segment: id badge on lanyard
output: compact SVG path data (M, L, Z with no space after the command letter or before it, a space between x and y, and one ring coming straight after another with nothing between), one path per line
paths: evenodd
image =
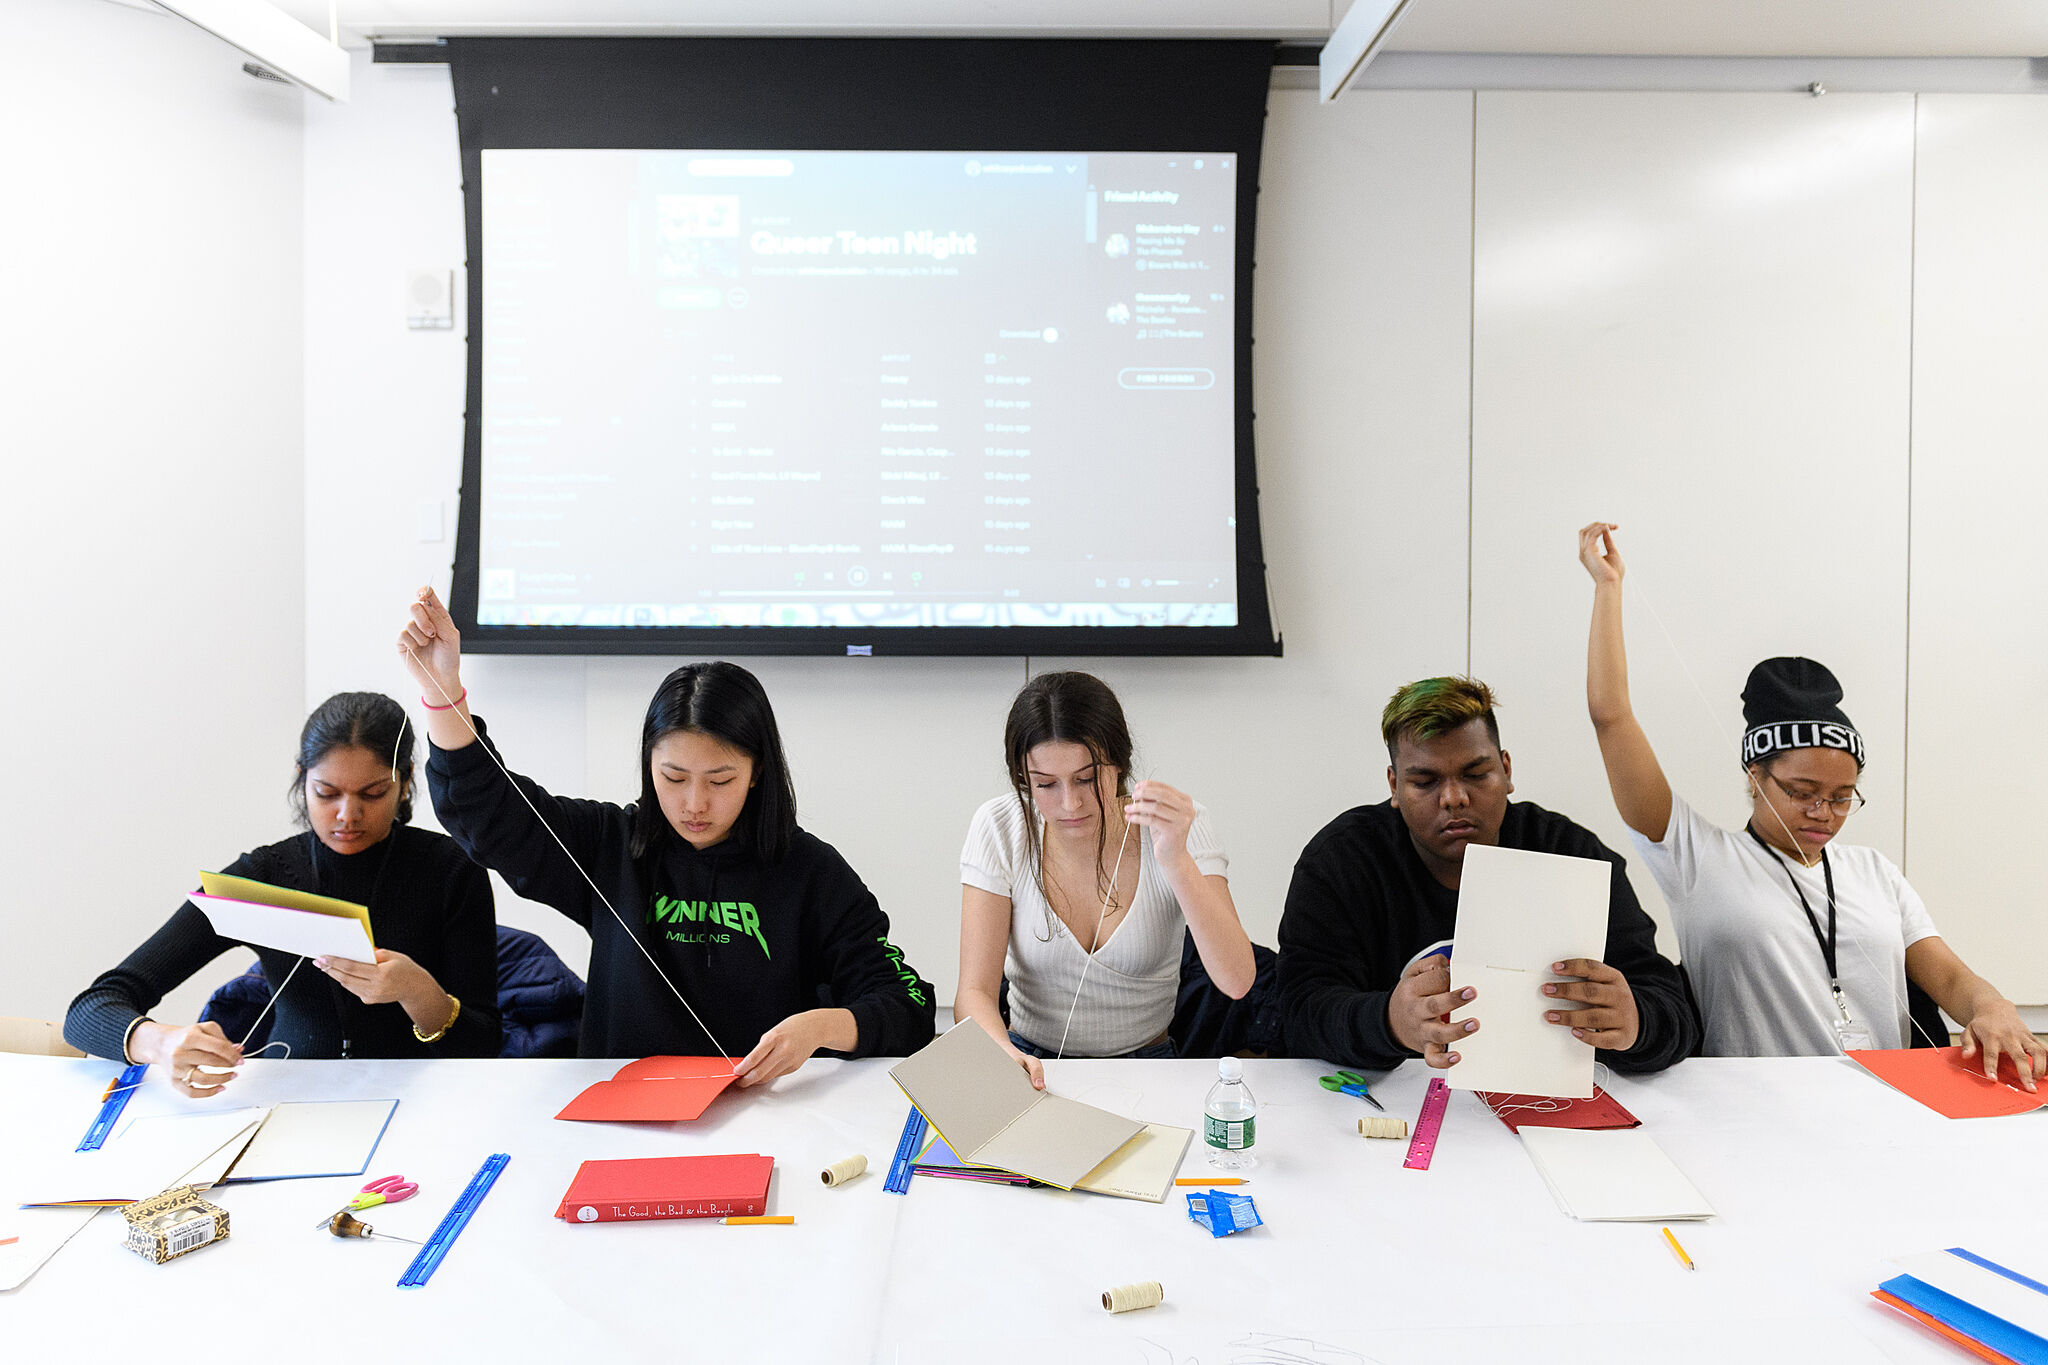
M1848 1010L1845 997L1837 981L1833 986L1833 994L1838 1016L1832 1021L1831 1027L1839 1047L1844 1053L1865 1050L1874 1050L1877 1045L1869 1026L1853 1017Z

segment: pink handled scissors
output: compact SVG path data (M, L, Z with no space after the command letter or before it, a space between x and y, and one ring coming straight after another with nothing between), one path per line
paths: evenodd
M353 1212L383 1204L400 1202L415 1195L419 1187L416 1183L408 1182L401 1174L381 1178L364 1186L362 1192L355 1196L348 1207Z
M337 1214L361 1210L383 1204L400 1202L413 1196L419 1188L416 1183L406 1181L401 1174L381 1178L368 1184ZM327 1226L333 1221L331 1217L317 1226Z

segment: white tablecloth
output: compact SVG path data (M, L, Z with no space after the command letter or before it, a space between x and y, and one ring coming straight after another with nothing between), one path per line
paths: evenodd
M1266 1227L1218 1240L1188 1221L1178 1192L1166 1205L921 1178L900 1198L882 1185L908 1106L880 1062L816 1061L763 1092L730 1090L692 1125L557 1123L551 1114L616 1061L256 1062L211 1105L396 1096L401 1102L367 1175L402 1173L422 1186L416 1199L363 1215L378 1229L423 1240L489 1153L509 1152L512 1162L428 1286L396 1289L413 1247L335 1240L313 1224L345 1202L363 1178L223 1186L214 1196L233 1222L228 1241L158 1267L123 1249L118 1212L103 1212L17 1292L0 1296L0 1352L8 1361L195 1359L446 1362L599 1359L1208 1364L1511 1361L1959 1361L1968 1357L1870 1300L1889 1256L1962 1244L2039 1276L2048 1270L2048 1202L2041 1162L2048 1116L1950 1122L1839 1060L1695 1060L1648 1079L1607 1083L1720 1212L1712 1222L1676 1226L1699 1271L1680 1268L1654 1225L1580 1224L1559 1211L1515 1137L1470 1095L1454 1092L1431 1170L1403 1170L1406 1144L1357 1137L1364 1102L1319 1089L1313 1061L1247 1061L1246 1076L1260 1104L1254 1195ZM795 1227L727 1227L703 1220L573 1226L551 1216L579 1161L592 1158L756 1151L777 1159L769 1211L796 1215ZM107 1062L0 1056L0 1239L54 1214L15 1209L25 1171L78 1143L114 1070ZM1198 1129L1213 1061L1049 1063L1053 1090L1121 1113ZM1373 1085L1390 1113L1415 1119L1429 1074L1412 1063ZM1146 1279L1164 1283L1163 1307L1112 1317L1099 1306L1105 1288ZM154 1069L123 1118L185 1109ZM838 1190L821 1186L821 1167L856 1151L869 1156L870 1174ZM1198 1134L1183 1173L1208 1172Z

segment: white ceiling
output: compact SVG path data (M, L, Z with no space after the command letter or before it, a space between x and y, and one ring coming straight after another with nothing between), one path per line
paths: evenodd
M1414 0L1389 50L1446 53L1683 56L1941 57L2028 57L2048 55L2048 0ZM343 38L501 33L838 34L1037 36L1251 36L1319 43L1350 0L336 0ZM329 0L279 0L280 6L320 32L328 28Z

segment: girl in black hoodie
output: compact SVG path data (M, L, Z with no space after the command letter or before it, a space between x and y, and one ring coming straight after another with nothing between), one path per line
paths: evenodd
M432 589L422 589L397 644L428 708L428 783L438 818L471 858L501 873L518 894L553 906L592 933L592 952L580 1047L582 1056L737 1055L741 1086L759 1085L795 1070L819 1050L850 1057L909 1054L933 1037L933 992L888 941L888 920L871 893L835 849L797 827L793 790L771 706L752 673L726 662L687 665L668 675L649 704L640 745L641 797L631 805L558 797L501 767L482 722L472 719L460 675L460 636Z

